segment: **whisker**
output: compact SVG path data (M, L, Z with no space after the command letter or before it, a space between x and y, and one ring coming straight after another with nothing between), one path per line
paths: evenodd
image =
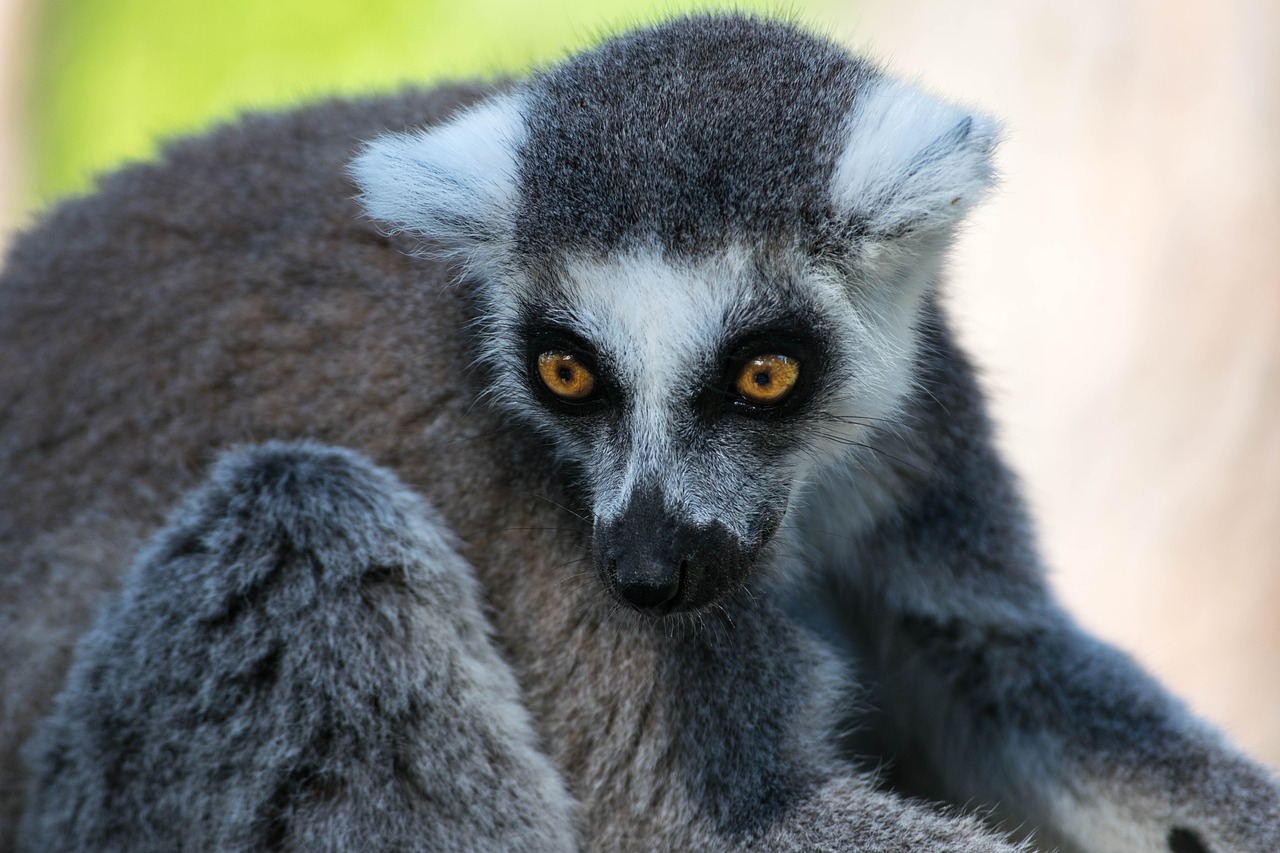
M483 399L485 398L486 394L482 392L481 394L477 394L465 410L462 416L462 420L466 420L472 413L476 406L480 404Z
M524 492L563 510L578 519L584 522L588 522L591 520L588 517L569 508L543 495L530 491Z
M551 586L557 587L569 582L585 578L589 578L594 575L594 571L583 571L564 576L554 582ZM576 563L581 561L572 561Z
M868 443L857 441L833 434L823 434L823 437L844 445L862 448L887 458L903 466L924 474L932 473L929 469L900 457Z
M839 435L823 433L824 438L846 446L861 448L890 460L905 468L915 472L927 478L937 477L957 493L969 500L978 500L974 494L957 483L950 476L939 476L941 472L937 469L918 464L889 452L877 446L849 439Z
M574 528L570 528L551 526L509 526L505 527L500 527L479 529L474 532L491 534L516 531L544 531L557 532L585 537L589 535L584 531Z
M560 571L577 565L591 559L591 555L585 553L583 556L566 560L544 567L541 571L538 577L541 580ZM564 581L590 572L576 573L558 581L557 584Z
M780 525L779 530L790 530L802 533L817 533L844 540L853 543L861 541L859 537L853 537L827 530L815 528L804 528L794 525Z
M903 422L896 419L864 415L842 415L823 410L817 413L821 417L833 421L863 425L872 425L887 424L893 426L906 426Z
M592 578L590 577L590 573L582 573L582 575L578 575L574 577L581 577L586 576L576 585L567 591L571 594L575 594L592 585ZM600 594L604 594L602 590Z

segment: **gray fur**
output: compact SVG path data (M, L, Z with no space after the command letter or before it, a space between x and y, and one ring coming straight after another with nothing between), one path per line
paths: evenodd
M1050 599L1017 488L993 451L980 393L937 308L937 271L960 216L990 185L995 123L895 83L835 46L773 21L704 15L622 37L529 80L496 89L455 87L249 118L110 177L95 195L66 204L14 245L0 288L0 549L15 556L4 577L0 650L23 653L26 667L6 666L0 792L8 834L29 786L25 842L34 849L161 846L198 814L191 846L297 845L446 846L618 849L975 851L1019 849L1005 829L1073 850L1280 850L1280 790L1271 774L1234 751L1121 655L1081 633ZM772 421L724 407L716 368L748 331L809 333L805 405ZM731 532L736 556L681 563L686 597L660 620L619 607L599 532L611 524L639 554L712 531L711 518ZM551 327L571 332L590 346L619 395L589 418L556 410L531 391L526 349ZM159 532L79 647L69 676L65 637L82 635L144 537L199 479L211 449L278 438L348 446L396 472L408 489L345 451L281 444L229 456ZM358 721L341 744L315 735L325 714ZM983 811L998 828L903 797L906 793ZM103 776L127 754L170 775ZM488 644L469 575L475 572L505 664ZM10 756L45 716L28 776ZM345 172L351 159L364 210L402 232L387 236L363 216ZM275 577L223 619L231 589ZM337 792L317 778L346 778L341 811L314 806ZM369 709L400 697L415 709L397 719ZM221 549L182 547L192 526ZM877 784L850 761L887 762ZM282 539L314 560L278 560ZM404 794L434 780L435 796Z
M783 23L742 18L694 17L631 33L573 58L531 81L527 142L521 150L519 176L521 188L515 238L521 253L555 254L586 249L607 253L631 242L657 241L671 250L696 251L737 239L763 241L806 232L812 241L833 225L834 213L826 191L839 149L839 127L854 98L874 73L869 64L833 44L812 37Z
M389 475L347 451L278 443L226 456L142 554L117 597L82 641L62 693L30 750L35 773L20 844L32 851L313 850L567 850L573 848L572 801L538 745L513 676L491 641L473 575L444 534L434 513Z

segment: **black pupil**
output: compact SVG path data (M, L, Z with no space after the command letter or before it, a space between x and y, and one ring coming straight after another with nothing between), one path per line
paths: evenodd
M764 387L768 386L771 382L771 376L769 371L762 369L754 374L753 379L754 383L759 386Z
M573 375L572 369L567 365L561 365L557 370L557 376L562 382L567 383L571 382Z

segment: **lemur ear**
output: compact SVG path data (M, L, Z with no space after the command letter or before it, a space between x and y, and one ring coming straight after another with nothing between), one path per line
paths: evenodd
M992 155L1001 133L997 121L985 115L969 111L896 81L884 79L860 96L846 119L844 147L836 162L831 189L832 199L852 236L891 239L950 231L994 182Z
M348 168L362 192L360 199L369 215L383 223L439 241L449 250L473 253L500 242L509 235L517 201L517 154L525 133L520 99L512 96L496 96L462 112L445 124L413 132L387 134L368 143Z

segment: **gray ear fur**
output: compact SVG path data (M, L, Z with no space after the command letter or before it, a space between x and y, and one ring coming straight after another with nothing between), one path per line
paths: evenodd
M999 124L991 117L964 109L899 82L887 78L858 98L845 123L845 147L837 160L831 186L832 202L861 236L890 239L950 231L991 186L994 180L992 155L1000 134Z
M399 230L413 232L443 243L449 249L469 255L509 238L517 200L517 156L525 134L522 99L511 95L495 96L459 114L445 124L413 132L388 134L369 142L348 168L362 192L360 199L369 216Z

